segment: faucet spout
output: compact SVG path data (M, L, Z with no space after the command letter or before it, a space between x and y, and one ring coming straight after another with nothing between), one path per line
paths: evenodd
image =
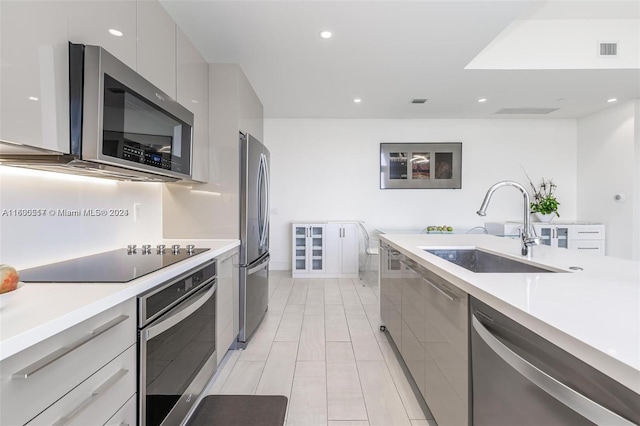
M524 187L517 182L509 181L501 181L491 186L487 192L480 208L476 213L480 216L485 216L489 203L494 192L501 187L511 186L521 191L523 195L524 209L523 207L524 221L524 227L521 239L522 246L521 253L526 256L530 254L530 248L531 246L540 244L540 239L534 236L533 230L530 221L530 198L528 193Z

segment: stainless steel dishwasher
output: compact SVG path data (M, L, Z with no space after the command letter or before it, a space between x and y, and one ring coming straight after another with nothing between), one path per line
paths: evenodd
M640 396L629 389L475 298L471 298L470 304L471 314L472 402L473 426L480 426L556 426L602 425L607 426L640 424Z

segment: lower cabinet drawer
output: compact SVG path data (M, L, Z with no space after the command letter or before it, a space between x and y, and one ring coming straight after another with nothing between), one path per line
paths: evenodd
M81 383L136 342L136 307L135 300L131 299L68 329L0 362L0 425L22 425L28 422Z
M578 250L582 252L603 255L605 254L605 240L577 240L571 242L569 248L574 250Z
M604 231L604 225L576 225L570 227L570 236L569 234L571 240L599 240L605 238Z
M108 420L105 426L135 426L138 418L137 413L137 394L134 394L125 404L125 405L118 410L115 415Z
M102 368L31 421L27 425L76 425L80 426L105 424L136 392L136 345L134 344L122 354Z

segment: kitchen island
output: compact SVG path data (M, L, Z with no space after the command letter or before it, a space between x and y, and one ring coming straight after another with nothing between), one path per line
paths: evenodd
M579 252L540 246L533 247L533 257L527 258L520 255L520 241L487 235L434 235L382 234L380 240L418 265L438 275L460 290L478 299L640 395L640 263L616 258L595 256ZM427 248L432 249L455 248L476 248L544 268L557 271L557 273L475 273L428 252Z

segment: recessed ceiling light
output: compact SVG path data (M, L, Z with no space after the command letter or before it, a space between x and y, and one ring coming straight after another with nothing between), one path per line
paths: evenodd
M34 101L38 101L39 99L40 98L33 96L28 97L29 100Z
M608 103L612 103L617 101L617 98L611 98L607 100Z
M326 30L321 32L320 31L320 36L325 39L328 39L332 37L332 32Z
M363 101L359 98L356 98L352 101L355 103L360 103Z
M478 101L479 103L483 103L487 101L487 99L485 98L482 98L478 99Z
M108 32L112 35L118 37L124 36L122 35L124 34L120 31L116 29L109 29Z

